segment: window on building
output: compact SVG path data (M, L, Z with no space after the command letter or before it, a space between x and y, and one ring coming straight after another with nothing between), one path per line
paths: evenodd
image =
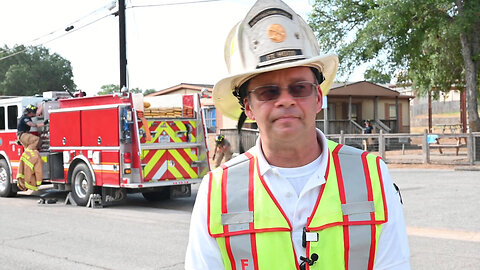
M351 119L355 121L359 120L358 119L358 112L359 108L357 107L360 107L356 104L352 104L351 107Z
M327 109L328 119L329 120L335 120L336 118L336 104L334 103L328 103Z
M217 126L216 117L216 111L215 107L211 106L209 106L204 108L205 122L207 128L207 132L210 133L216 133Z
M0 107L0 130L5 130L5 107Z
M396 119L396 108L394 104L390 104L389 107L389 118L392 119Z
M17 129L17 122L18 112L18 108L16 105L12 105L7 107L8 119L8 129Z

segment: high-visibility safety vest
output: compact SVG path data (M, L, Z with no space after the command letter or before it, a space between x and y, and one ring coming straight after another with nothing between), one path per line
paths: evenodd
M220 249L225 269L241 270L260 269L300 269L298 259L301 255L310 259L314 253L318 255L318 260L306 269L373 269L377 245L383 223L387 222L387 208L380 166L380 158L357 149L328 141L329 155L327 169L325 175L326 183L321 186L315 206L307 222L304 234L307 254L296 254L291 237L292 225L259 172L257 157L249 151L209 173L210 181L208 200L208 227L210 235L216 239Z

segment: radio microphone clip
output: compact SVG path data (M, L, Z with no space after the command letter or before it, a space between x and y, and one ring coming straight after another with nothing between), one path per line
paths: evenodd
M303 262L300 265L300 270L305 270L306 268L306 263L310 266L312 265L318 260L319 256L315 253L313 253L310 257L310 259L302 256L300 256L300 260Z

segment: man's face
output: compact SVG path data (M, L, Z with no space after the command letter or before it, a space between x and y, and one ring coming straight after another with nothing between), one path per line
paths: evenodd
M288 92L288 86L300 82L308 82L315 83L313 72L307 67L296 67L264 73L250 79L248 87L250 97L244 99L246 115L251 119L256 121L262 135L262 139L271 139L285 141L297 138L301 138L305 132L312 132L315 128L315 122L316 114L321 111L322 103L322 96L320 86L313 87L314 91L309 96L300 98L295 98ZM259 100L257 96L251 92L258 87L267 85L276 85L282 88L280 92L280 96L274 100L264 101Z

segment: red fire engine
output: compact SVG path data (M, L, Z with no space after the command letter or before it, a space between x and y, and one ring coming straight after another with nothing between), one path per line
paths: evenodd
M58 98L56 92L46 92L43 97L15 97L0 100L0 197L15 196L17 192L16 177L20 158L23 152L23 147L17 144L16 131L18 120L27 104L43 104L43 119L35 119L39 122L49 118L49 125L39 129L32 128L31 133L36 134L40 137L39 150L43 160L43 183L53 184L54 188L71 192L71 197L77 205L86 205L92 194L100 194L103 203L125 199L127 193L141 192L146 199L151 200L191 196L191 183L198 183L209 170L207 141L205 127L198 95L174 95L155 97L145 97L127 92L111 95L71 98Z

